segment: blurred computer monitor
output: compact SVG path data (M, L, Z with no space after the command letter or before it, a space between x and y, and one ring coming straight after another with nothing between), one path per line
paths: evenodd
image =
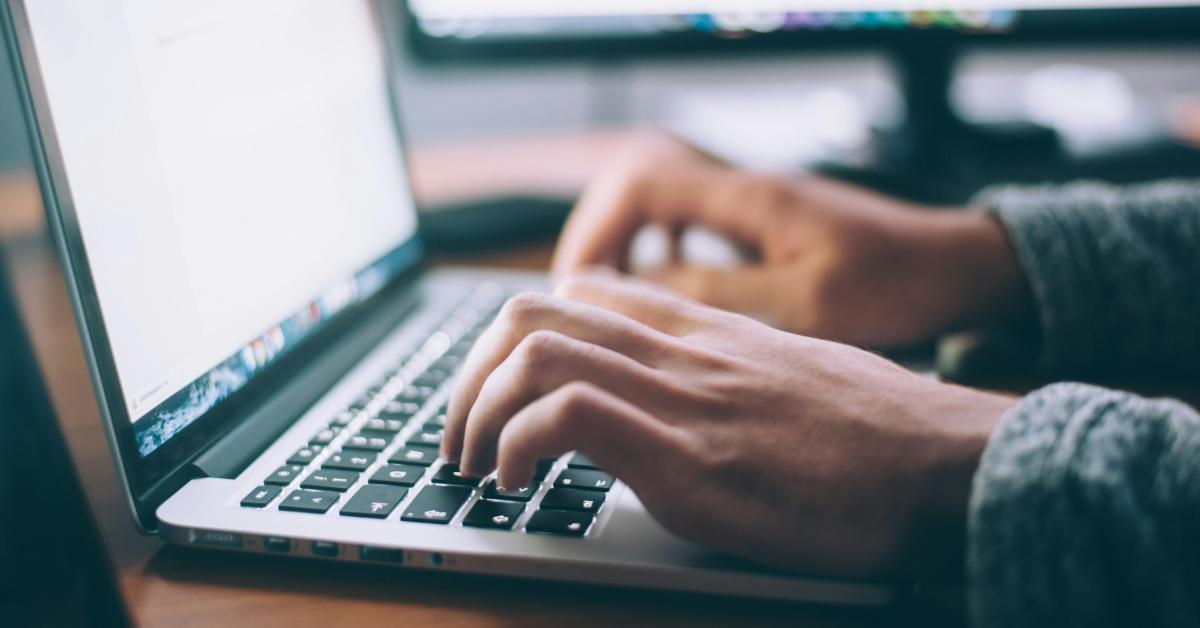
M406 0L413 48L425 59L500 59L520 56L531 58L558 55L641 54L652 52L697 52L758 49L919 45L925 40L969 42L973 44L1039 41L1064 41L1194 39L1200 27L1200 2L1185 0L508 0Z
M903 108L901 125L878 132L873 169L891 180L933 179L941 190L946 181L957 180L965 192L991 177L1008 180L1053 178L1053 172L1075 177L1081 171L1065 168L1054 132L1030 125L986 128L962 122L950 100L957 51L965 47L1065 43L1129 43L1200 42L1200 2L1193 0L404 0L403 22L408 43L417 58L428 63L488 64L585 59L618 63L653 56L683 56L698 58L713 55L796 52L838 49L881 49L892 59ZM1183 164L1174 154L1163 163Z

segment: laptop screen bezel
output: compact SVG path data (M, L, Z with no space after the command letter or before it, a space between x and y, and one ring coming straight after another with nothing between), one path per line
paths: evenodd
M353 322L411 282L424 265L425 255L419 232L414 234L393 251L408 247L412 263L398 273L378 293L334 316L313 334L277 360L239 390L145 457L138 454L134 425L128 413L93 279L40 71L23 0L3 0L4 27L29 132L32 153L49 225L57 244L100 412L131 508L144 528L158 503L147 503L157 486L180 474L188 474L186 467L207 446L238 425L248 409L259 405L293 369L325 350ZM394 92L395 46L388 34L393 17L376 2L371 2L385 60L395 138L405 164L409 164L402 139L402 126Z

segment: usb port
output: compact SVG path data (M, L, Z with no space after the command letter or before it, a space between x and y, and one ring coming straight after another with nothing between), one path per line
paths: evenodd
M404 557L404 552L400 549L385 548L366 546L360 546L360 559L367 561L373 561L397 563L403 563Z
M324 557L336 557L338 554L338 546L336 543L320 541L313 541L311 544L311 551L313 555Z
M242 535L234 533L223 532L207 530L193 530L191 536L191 540L192 544L232 548L242 548Z

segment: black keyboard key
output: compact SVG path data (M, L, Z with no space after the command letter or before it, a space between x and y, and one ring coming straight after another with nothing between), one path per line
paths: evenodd
M544 459L540 459L536 464L534 478L539 481L545 479L556 462L558 460L554 458L546 458Z
M410 418L420 410L420 403L392 401L387 403L379 413L378 418L406 420Z
M490 499L494 499L516 501L529 501L536 492L539 486L537 482L525 487L516 489L501 489L496 481L492 480L488 484L483 497Z
M463 356L470 349L471 343L465 343L463 354L461 355L456 352L449 352L440 357L432 364L432 368L452 373L456 371L463 362Z
M430 368L416 377L412 383L415 387L429 387L436 388L443 384L450 376L449 372L438 369Z
M340 511L340 515L385 519L404 498L407 492L405 488L373 484L361 487Z
M525 507L524 503L490 501L486 500L478 500L465 517L462 522L464 526L497 529L511 530L522 513Z
M567 536L584 536L594 520L592 515L585 513L548 510L539 510L532 515L525 528L526 532L551 534Z
M260 486L253 490L241 500L241 506L245 507L262 508L269 504L280 493L281 489L276 486Z
M369 430L374 432L394 434L402 430L406 422L398 419L387 419L375 418L367 421L364 426L364 430Z
M289 484L293 481L303 468L302 465L284 465L275 470L269 477L264 480L265 484L277 486L285 486Z
M405 521L445 524L451 520L469 497L472 491L469 487L459 486L426 486L406 508L401 518Z
M332 490L342 492L346 491L358 480L359 474L351 471L328 469L321 469L311 473L301 484L301 488L319 490Z
M306 465L316 458L316 457L324 447L318 445L311 445L300 449L287 460L287 464L292 465Z
M404 487L411 487L421 478L426 469L419 466L395 464L380 468L370 477L369 482L373 484L385 484Z
M613 478L603 471L579 469L566 469L561 472L554 483L558 487L584 489L596 491L607 491L612 487Z
M354 419L356 415L356 412L350 410L346 410L338 414L330 423L330 427L343 427L351 423Z
M441 466L431 479L432 483L477 487L483 478L478 477L467 477L461 474L458 464L450 463L446 463Z
M351 451L341 451L333 454L322 464L323 468L330 469L337 469L351 471L364 471L374 462L377 457L377 453L366 451L353 450Z
M345 449L353 449L379 452L386 448L391 439L378 436L370 436L357 434L352 436L342 444Z
M445 410L443 409L425 422L425 427L433 427L444 428L447 421Z
M315 445L328 445L337 435L341 428L327 428L320 431L310 439L310 444Z
M600 467L584 454L577 451L568 461L568 465L570 468L593 469L599 469Z
M373 429L368 426L364 426L355 434L357 435L372 438L382 438L389 441L395 436L395 432L384 430L379 430Z
M426 466L430 465L438 458L438 451L436 448L420 446L409 446L396 451L388 461L392 463Z
M443 429L436 427L429 427L417 432L407 440L407 444L412 445L421 445L437 447L441 444L443 436Z
M300 490L292 491L281 503L279 509L285 511L302 512L324 514L331 506L338 501L340 494L335 492L310 490Z
M565 488L552 488L542 499L541 508L545 509L578 511L592 513L596 513L604 503L605 494L597 491Z
M422 403L430 398L436 391L433 387L425 386L407 386L393 399L396 401L405 402Z

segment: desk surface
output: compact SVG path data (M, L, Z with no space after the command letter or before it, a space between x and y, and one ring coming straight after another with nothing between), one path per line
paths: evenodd
M123 589L136 617L143 625L182 627L221 624L264 626L424 625L605 626L617 625L696 626L760 625L851 626L895 623L890 614L679 594L674 594L310 562L286 558L207 552L171 546L137 532L120 497L61 272L40 223L39 198L31 176L0 177L0 243L4 244L33 342L70 447L120 571ZM467 259L443 261L544 269L550 255L548 244Z

